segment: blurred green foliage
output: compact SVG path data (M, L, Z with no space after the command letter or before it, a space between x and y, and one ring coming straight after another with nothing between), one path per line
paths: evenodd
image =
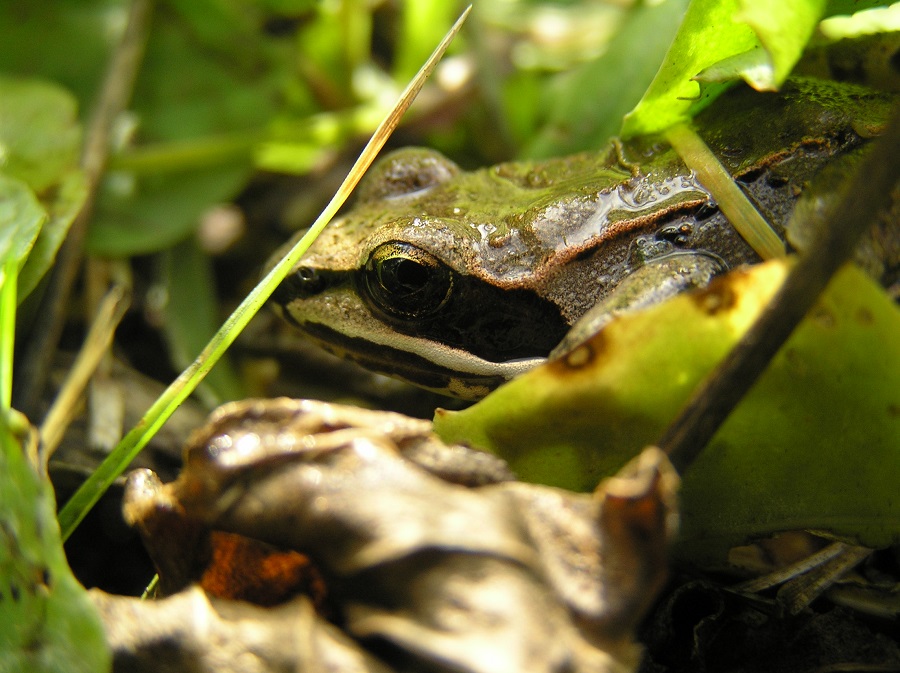
M87 251L100 257L158 255L165 267L170 316L168 337L172 350L188 360L213 330L219 313L207 258L192 241L202 214L212 205L233 199L259 170L300 174L324 172L365 139L463 7L458 1L428 0L387 3L355 0L158 0L131 105L116 121L113 152L99 191L88 233ZM765 88L783 81L821 17L889 3L812 0L790 3L725 0L602 2L595 0L478 0L467 27L403 124L403 142L435 146L466 167L520 157L537 158L595 148L621 129L622 115L643 100L625 125L628 133L655 131L687 117L734 79L743 78ZM19 301L37 288L88 193L79 165L83 134L130 8L127 0L10 0L0 3L0 241L5 281L18 270ZM24 670L102 670L106 656L84 597L67 571L52 514L52 499L46 480L27 466L5 415L0 431L0 500L0 648L14 649ZM15 306L6 298L2 342L10 345ZM237 394L231 374L217 386L223 399ZM7 388L12 348L4 348L0 368Z
M117 125L117 144L90 229L87 248L94 254L119 257L164 250L193 233L200 215L210 204L233 198L256 169L302 173L321 169L368 135L462 8L460 2L441 0L388 4L352 0L321 2L310 0L159 0L130 110ZM589 1L479 0L460 40L409 116L411 140L436 147L468 167L518 157L538 158L594 148L620 129L623 115L647 95L624 129L629 133L657 130L697 109L699 86L690 79L718 63L707 79L755 78L759 86L774 86L785 77L822 14L843 10L845 3L806 0L796 3L753 3L736 0L694 0L682 25L687 0L622 3ZM89 116L109 57L126 21L128 5L124 0L41 1L0 3L0 74L49 79L69 90L78 102L82 122ZM679 41L669 50L680 24Z

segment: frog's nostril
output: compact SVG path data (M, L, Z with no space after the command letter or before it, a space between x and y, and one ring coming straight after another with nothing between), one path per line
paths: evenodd
M283 306L296 299L308 298L322 292L327 285L324 275L318 270L312 267L302 266L297 268L281 282L272 295L274 301Z
M308 284L317 282L322 278L315 269L311 267L301 266L293 273L302 284Z

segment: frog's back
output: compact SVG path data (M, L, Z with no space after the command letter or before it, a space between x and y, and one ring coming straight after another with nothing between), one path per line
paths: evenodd
M649 137L611 145L604 153L632 172L617 185L597 191L593 199L574 210L571 219L554 221L536 210L532 226L543 231L541 239L557 243L556 250L546 249L545 297L567 297L570 319L576 318L616 287L627 276L654 259L682 251L705 251L722 259L724 269L760 260L720 211L710 195L662 137ZM782 239L798 198L823 169L844 157L853 155L881 130L895 96L860 87L810 79L791 79L779 93L761 94L744 87L730 92L696 118L694 127ZM572 287L592 287L591 291L573 298Z

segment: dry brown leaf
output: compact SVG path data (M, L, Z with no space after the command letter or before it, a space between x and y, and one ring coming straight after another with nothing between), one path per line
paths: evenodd
M225 625L221 614L238 614L242 629L252 623L268 633L291 631L298 648L288 667L278 646L270 654L257 632L245 642L256 667L227 670L328 670L304 645L339 626L349 639L331 638L327 645L360 663L374 655L391 670L526 672L535 671L631 671L641 654L631 634L666 577L666 552L675 526L674 494L678 479L661 452L650 449L590 495L512 481L503 464L489 455L440 443L425 422L386 412L371 412L317 402L284 399L226 404L187 444L184 473L176 481L164 486L145 470L130 477L125 514L141 531L159 567L164 591L181 593L165 602L132 605L125 599L97 599L117 625L112 641L120 662L157 656L154 644L180 653L188 647L211 671L221 633L231 633L230 649L240 648L241 628ZM302 597L268 609L213 598L185 586L208 575L216 547L214 530L235 534L275 550L306 555L324 580L328 598L317 596L321 613L289 625L310 604ZM190 614L172 615L179 628L163 639L148 636L146 628L181 600ZM228 569L236 580L255 573L260 561ZM298 581L295 593L309 595L316 582ZM205 643L200 624L216 625Z

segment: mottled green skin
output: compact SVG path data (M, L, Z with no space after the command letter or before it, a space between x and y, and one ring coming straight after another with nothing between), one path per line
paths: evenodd
M680 266L692 273L695 258L719 270L759 259L724 217L684 163L660 137L624 142L613 141L601 151L539 162L507 163L471 172L460 171L452 162L428 150L402 150L382 160L367 178L355 209L327 229L298 267L301 274L328 277L312 291L295 277L287 281L275 297L287 318L332 350L369 366L428 387L473 399L544 358L578 319L602 300L618 310L666 284L672 264L657 263L677 253ZM821 168L863 145L885 119L890 99L864 89L809 80L796 80L776 94L761 94L738 87L697 117L696 129L781 235L798 197ZM375 248L388 241L406 242L433 255L453 272L453 291L441 309L420 320L390 315L364 296L359 272Z

